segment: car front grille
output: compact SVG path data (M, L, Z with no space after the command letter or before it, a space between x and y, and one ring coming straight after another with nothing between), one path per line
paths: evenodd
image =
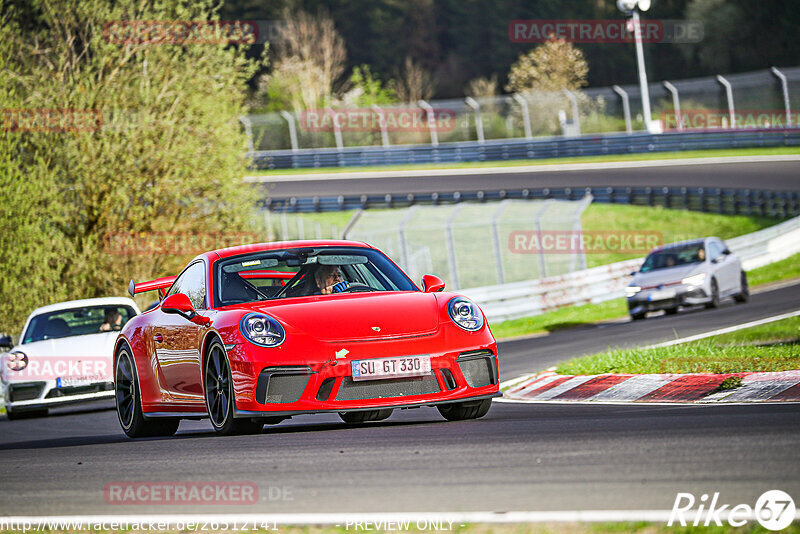
M45 386L45 382L38 382L34 383L30 383L14 385L15 384L10 385L8 392L10 402L17 402L38 399L41 395Z
M399 397L437 393L441 391L436 377L432 373L421 377L359 381L355 381L350 377L344 377L335 399L341 401Z

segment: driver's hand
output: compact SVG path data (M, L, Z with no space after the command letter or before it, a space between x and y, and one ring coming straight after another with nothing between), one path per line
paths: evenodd
M337 284L333 284L331 287L331 293L340 293L346 289L348 285L347 282L340 282Z

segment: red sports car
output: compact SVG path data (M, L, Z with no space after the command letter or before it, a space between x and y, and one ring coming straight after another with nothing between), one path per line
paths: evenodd
M274 424L298 414L337 412L346 423L377 421L389 417L394 409L435 406L447 420L474 419L487 414L492 398L499 395L497 345L480 308L465 297L443 292L444 283L435 276L425 275L421 291L398 266L379 250L363 243L344 241L299 241L241 246L197 255L179 275L130 285L130 294L159 290L160 305L128 321L116 342L114 356L116 404L121 427L129 437L171 435L177 430L180 419L209 418L216 432L223 434L259 432L265 424Z

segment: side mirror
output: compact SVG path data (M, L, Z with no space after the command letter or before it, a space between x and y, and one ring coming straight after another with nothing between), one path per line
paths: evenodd
M14 346L11 336L7 335L2 335L4 336L0 336L0 349L4 349L9 350Z
M422 283L424 292L428 293L437 292L444 290L445 284L443 280L436 276L429 274L425 274L422 279Z
M629 276L634 276L637 272L638 271L633 271L629 273Z
M165 298L161 305L161 309L164 313L177 314L188 320L192 320L196 316L196 312L190 300L185 294L180 293L176 293Z
M723 254L726 255L730 255L731 253L731 251L727 248L726 247L723 251Z

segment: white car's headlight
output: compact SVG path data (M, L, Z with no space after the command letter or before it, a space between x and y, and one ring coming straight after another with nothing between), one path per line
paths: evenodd
M632 297L641 291L641 287L637 286L627 286L625 289L626 297Z
M454 297L448 303L448 313L452 320L460 327L469 331L476 331L481 329L484 323L483 315L477 305L465 297Z
M701 273L694 275L690 276L681 280L681 283L686 285L693 286L698 286L703 284L706 278L706 273Z
M5 355L6 366L8 370L13 371L20 371L24 370L27 366L29 362L27 355L19 351L14 351Z
M249 313L242 318L240 322L240 331L245 338L256 345L267 347L278 347L285 339L285 331L281 324L275 319L265 314L259 313Z

